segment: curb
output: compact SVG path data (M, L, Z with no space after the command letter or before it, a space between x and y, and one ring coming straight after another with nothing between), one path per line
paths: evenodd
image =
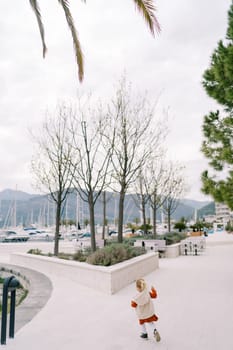
M28 290L28 294L26 298L22 302L19 306L16 307L15 318L15 333L33 319L36 314L44 307L51 296L53 288L52 284L49 278L45 275L37 271L15 265L5 264L0 263L0 273L4 272L5 273L15 275L19 279L21 284Z

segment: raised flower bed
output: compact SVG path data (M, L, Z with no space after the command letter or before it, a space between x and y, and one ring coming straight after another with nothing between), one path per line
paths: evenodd
M58 275L63 275L81 284L108 294L113 294L131 283L138 278L142 277L155 270L159 267L159 262L158 253L151 252L125 261L111 266L98 266L92 265L82 262L77 262L60 259L54 257L50 257L30 254L22 253L13 253L11 256L11 263L17 265L26 267L30 266L30 268L43 273L49 277L52 274Z

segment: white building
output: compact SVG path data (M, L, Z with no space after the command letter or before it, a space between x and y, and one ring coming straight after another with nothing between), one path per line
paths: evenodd
M216 221L220 223L223 223L225 228L225 226L233 217L233 213L226 204L220 203L215 202L215 207Z
M210 223L211 224L215 222L216 220L216 216L214 215L206 215L204 218L206 223Z

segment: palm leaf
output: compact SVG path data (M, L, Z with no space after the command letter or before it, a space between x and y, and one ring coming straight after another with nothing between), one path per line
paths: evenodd
M84 76L84 68L83 55L79 39L69 7L69 0L58 0L63 8L66 18L67 23L70 29L72 35L74 48L79 72L79 80L82 81ZM154 36L155 31L160 32L160 26L155 14L156 9L154 5L154 0L133 0L137 9L141 13L150 29L151 32ZM45 41L44 27L41 19L41 15L39 5L37 0L29 0L36 17L38 23L43 49L43 56L44 58L47 50L46 46ZM86 3L86 0L82 0L82 1Z
M154 1L152 0L133 0L135 3L135 5L139 12L141 13L145 20L153 36L155 33L155 29L159 34L160 30L160 26L155 14L156 9L154 5Z
M39 5L37 1L38 0L30 0L30 3L34 12L35 13L39 28L40 32L41 39L42 41L43 52L43 56L44 58L47 50L45 42L44 27L41 18L40 10Z
M77 33L74 23L69 7L69 1L67 0L58 0L61 5L63 8L66 18L67 23L70 29L72 35L74 48L79 72L79 81L82 81L83 79L84 74L83 59L83 55Z

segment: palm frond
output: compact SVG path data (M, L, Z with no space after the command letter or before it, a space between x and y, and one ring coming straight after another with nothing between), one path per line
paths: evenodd
M70 29L72 35L74 48L78 67L79 75L79 81L82 81L84 76L84 69L83 54L81 48L80 42L78 38L77 31L75 27L74 23L69 7L69 1L67 0L58 0L61 5L63 8L66 18L67 23Z
M32 8L34 12L35 13L39 28L41 38L42 42L43 52L43 57L44 59L47 50L45 42L45 38L44 27L41 19L41 15L39 5L37 0L30 0L30 3Z
M133 0L137 9L141 13L145 20L153 36L155 34L155 30L156 30L158 34L160 31L160 26L158 21L155 15L156 7L155 9L154 1L152 0Z

